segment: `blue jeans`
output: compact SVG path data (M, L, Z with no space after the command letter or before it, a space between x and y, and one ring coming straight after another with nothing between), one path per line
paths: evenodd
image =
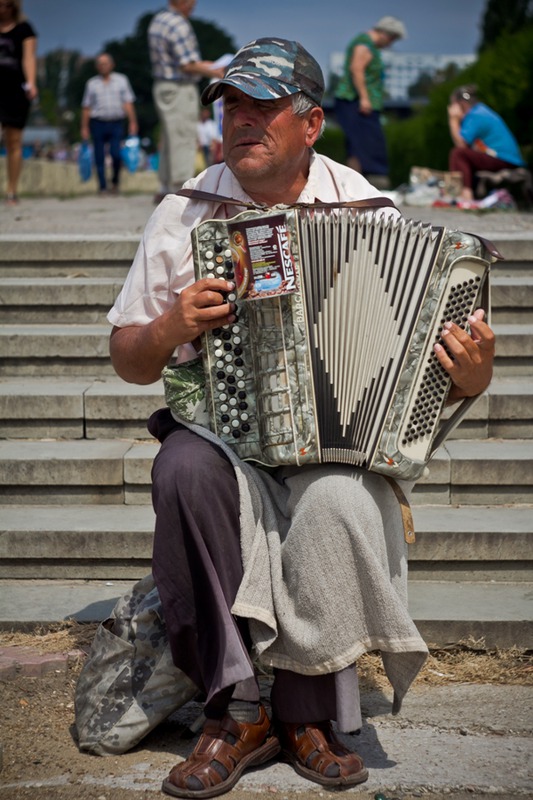
M94 150L94 158L99 182L100 190L105 190L107 186L106 182L105 167L105 155L106 145L109 145L109 151L112 161L112 183L113 187L118 187L120 168L121 170L121 142L124 135L124 119L114 120L104 120L92 118L90 121L90 131L93 142Z

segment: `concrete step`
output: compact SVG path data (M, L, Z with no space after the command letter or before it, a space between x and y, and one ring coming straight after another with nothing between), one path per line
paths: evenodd
M507 276L517 276L530 274L533 266L533 257L531 245L533 238L533 230L516 233L500 234L496 234L492 240L504 257L504 260L495 262L491 267L491 272L493 277Z
M409 610L422 636L430 645L445 646L471 638L477 640L484 639L488 648L512 648L531 649L533 642L533 583L455 583L432 581L411 581L409 585ZM118 598L130 589L133 581L93 581L9 580L0 582L0 630L24 630L72 619L82 622L100 622L109 616Z
M33 235L25 233L23 239L17 235L0 235L0 276L5 277L51 277L58 276L81 277L100 276L125 278L138 246L140 236L116 235L93 235L37 234Z
M109 336L111 329L109 325L89 324L85 325L37 324L35 325L4 325L0 330L0 376L48 376L69 375L74 377L111 375L115 374L109 358Z
M2 509L0 528L0 579L62 579L111 580L138 579L150 570L154 525L154 514L151 506L105 505L88 504L67 506L49 505L5 505ZM417 541L409 547L409 567L411 580L486 581L531 581L533 556L533 506L518 508L495 506L452 507L434 506L415 506L413 511Z
M28 378L0 378L0 437L15 439L39 438L90 439L106 438L151 439L146 427L146 422L153 411L165 405L162 382L146 386L127 383L115 376L100 380L88 378Z
M153 411L165 405L162 381L145 387L127 383L115 376L100 379L32 377L0 377L0 437L13 439L38 438L102 439L108 438L150 439L145 423ZM465 419L452 434L452 438L487 438L496 437L516 439L533 438L533 378L495 378L487 391L472 408Z
M533 495L533 449L529 440L514 440L490 439L486 440L451 440L438 450L428 467L428 474L419 479L413 491L413 504L418 505L482 505L531 504Z
M0 319L3 324L48 324L52 322L64 324L106 324L106 316L121 289L123 282L120 278L106 277L50 277L46 278L9 277L0 279Z
M94 440L66 441L13 441L0 441L0 503L8 505L15 504L95 504L124 503L126 499L126 486L139 480L136 469L129 469L135 448L131 441ZM154 455L158 446L150 446ZM148 466L148 459L142 462L144 467Z
M533 506L452 506L425 505L412 507L417 541L409 546L409 572L411 580L502 581L531 581L533 562Z
M0 376L30 375L39 376L49 376L68 375L72 377L92 376L99 377L114 374L109 357L109 342L110 326L97 324L33 324L7 325L0 327ZM497 339L495 374L500 377L533 376L533 324L500 324L494 326Z
M133 442L125 440L33 441L21 440L0 441L0 503L4 505L106 503L150 504L151 465L160 444L153 442ZM427 475L419 480L413 492L413 502L417 505L480 505L531 504L533 496L533 449L529 440L464 440L450 441L440 448L430 464Z
M68 506L3 506L0 527L0 578L127 580L136 580L150 571L155 517L151 506L106 505L87 504Z
M529 324L533 323L533 275L525 276L493 276L491 283L491 318L492 324L511 324L524 323Z

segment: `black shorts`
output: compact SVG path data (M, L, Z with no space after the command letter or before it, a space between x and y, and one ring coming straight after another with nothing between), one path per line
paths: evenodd
M9 127L23 129L26 125L31 104L21 86L4 86L0 88L0 124Z

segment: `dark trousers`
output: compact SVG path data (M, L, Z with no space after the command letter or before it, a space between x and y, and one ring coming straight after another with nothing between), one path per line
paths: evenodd
M344 133L347 156L357 158L361 166L362 175L388 175L388 160L386 142L381 125L379 111L374 111L370 114L362 114L359 109L358 100L352 101L337 99L335 107L336 118Z
M449 167L450 171L457 171L461 172L464 186L473 189L474 187L474 172L481 170L485 170L495 172L505 169L512 168L516 168L517 165L475 150L469 147L455 147L450 151L449 160Z
M104 191L107 187L105 171L105 163L106 145L109 145L109 151L112 161L112 183L113 187L118 187L119 177L121 166L121 144L124 134L124 119L114 120L103 120L92 118L90 121L90 131L94 149L94 157L100 189Z
M156 520L152 569L162 604L173 660L207 696L206 716L221 716L232 696L247 700L259 700L259 694L249 653L250 643L247 620L232 616L231 609L243 575L240 546L239 493L234 469L220 449L174 421L168 410L164 409L153 414L148 423L149 432L163 443L152 468L152 491ZM272 708L277 718L287 722L308 722L336 718L336 675L301 676L286 670L277 670L272 693Z

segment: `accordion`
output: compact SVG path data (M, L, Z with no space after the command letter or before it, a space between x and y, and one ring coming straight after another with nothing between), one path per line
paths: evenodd
M448 319L466 329L468 317L481 305L488 310L488 278L490 263L499 255L487 242L472 235L391 216L359 213L351 208L278 207L264 211L248 210L230 219L204 221L191 232L196 278L221 277L234 281L235 289L228 298L236 303L236 321L203 334L202 358L206 379L206 399L210 428L241 457L269 466L330 462L349 464L397 478L417 479L446 434L440 421L452 381L432 351Z

